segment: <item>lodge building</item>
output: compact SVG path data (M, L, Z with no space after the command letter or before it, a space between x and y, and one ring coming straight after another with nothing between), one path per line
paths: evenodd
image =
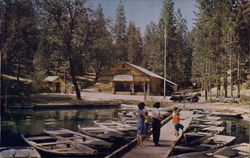
M120 62L120 63L112 67L108 70L101 72L98 78L99 78L99 91L104 92L110 92L116 94L129 94L134 95L147 93L149 95L163 95L164 89L164 78L142 67L126 62ZM171 95L172 93L177 91L177 86L178 85L173 82L166 79L165 78L166 84L166 93L167 95Z

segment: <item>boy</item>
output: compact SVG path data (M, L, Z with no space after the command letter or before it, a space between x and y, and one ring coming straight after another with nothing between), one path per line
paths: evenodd
M174 115L173 113L173 119L172 120L176 131L175 134L178 138L179 134L179 130L181 129L183 134L183 129L184 127L181 123L180 125L180 121L181 117L180 119L180 114L178 110Z

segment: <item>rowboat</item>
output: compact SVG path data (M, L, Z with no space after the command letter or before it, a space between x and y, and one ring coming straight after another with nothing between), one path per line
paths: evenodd
M219 112L214 112L212 113L211 114L211 115L216 116L229 117L242 118L241 113L233 113Z
M135 131L138 129L134 126L129 125L114 121L108 121L102 122L98 121L94 121L94 124L98 125L98 126L111 129L121 131L119 132L124 132Z
M208 150L222 147L228 145L232 144L236 138L236 137L233 136L219 135L203 132L196 132L198 133L193 132L189 132L184 134L185 143L182 146L181 144L173 148L176 150L183 152L191 152L204 150Z
M211 126L207 127L206 127L201 130L203 131L207 131L211 132L220 133L224 131L225 127Z
M67 129L65 129L61 128L63 129L49 130L43 130L45 133L62 140L66 140L65 141L87 146L95 149L110 148L112 145L112 143L106 142L106 141L91 137L81 133L72 131Z
M85 155L89 156L98 154L97 153L97 150L95 150L85 145L84 145L70 141L64 140L66 139L61 139L57 137L52 136L48 134L32 135L24 135L22 134L21 136L22 138L26 143L40 151L41 151L47 154L59 156L80 156Z
M245 143L240 143L242 144L238 144L230 146L226 146L222 148L218 149L207 150L205 151L194 152L183 154L172 156L169 158L195 158L193 157L199 158L216 157L220 158L237 157L249 157L249 144Z
M33 147L0 147L0 157L19 158L25 158L29 157L30 158L41 158L41 157L37 150Z
M121 138L125 135L123 133L112 129L100 127L81 127L79 124L78 126L79 132L80 130L83 134L93 137L100 139L108 140L111 139L116 139Z

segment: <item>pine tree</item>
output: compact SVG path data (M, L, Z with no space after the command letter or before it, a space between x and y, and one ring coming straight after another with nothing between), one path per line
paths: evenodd
M127 36L126 19L125 14L124 7L121 0L120 0L118 6L116 10L116 17L115 24L113 28L113 32L115 47L115 53L116 59L118 62L121 61L127 61L128 59L127 50L126 45L127 47L127 40L128 42Z
M163 2L163 6L159 23L159 31L161 47L161 53L164 60L164 47L165 43L164 34L166 28L166 66L165 64L166 70L166 77L171 80L178 83L178 79L176 75L179 70L177 67L177 64L178 52L176 49L176 47L178 47L177 43L176 26L176 19L174 15L174 2L171 0L164 0Z
M19 77L30 77L31 73L33 70L33 66L32 62L34 53L37 47L37 30L35 14L34 8L31 0L21 1L17 0L13 2L11 7L9 8L10 14L8 21L8 31L8 36L5 36L5 42L1 44L3 45L2 50L4 54L5 58L7 58L8 62L7 66L8 68L6 72L7 73L17 76L17 80L19 80Z
M128 62L132 63L136 65L141 65L143 60L143 53L142 44L142 40L139 28L136 27L134 23L130 22L128 29L128 36L127 34L128 40L127 50L128 52Z
M99 73L109 65L111 65L112 59L113 61L112 55L112 51L113 47L112 42L112 36L108 29L109 20L105 19L101 5L98 5L98 7L94 14L94 18L93 31L91 35L93 37L91 37L93 41L89 49L90 51L89 55L88 62L92 69L96 74L96 80L98 80L98 77Z
M146 29L145 34L143 38L143 61L142 65L146 68L156 73L161 74L162 74L163 66L162 54L160 53L161 51L161 47L160 40L159 36L158 27L155 23L152 22L146 26Z

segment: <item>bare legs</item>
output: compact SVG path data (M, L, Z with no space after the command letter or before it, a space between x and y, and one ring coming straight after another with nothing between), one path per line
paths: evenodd
M143 140L143 135L137 135L137 144L142 147L144 147Z

